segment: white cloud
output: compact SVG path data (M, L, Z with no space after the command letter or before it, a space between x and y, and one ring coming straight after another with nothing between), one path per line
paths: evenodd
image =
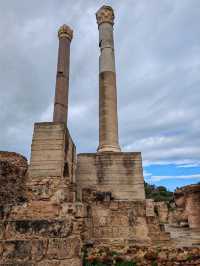
M195 179L200 180L200 174L195 174L191 175L184 175L168 176L156 176L152 175L149 179L151 180L149 181L155 182L163 180L170 180L183 179L187 179L187 180L191 179Z
M115 40L118 98L120 143L124 150L133 151L141 151L145 164L167 164L171 163L179 165L195 164L199 165L200 159L200 125L199 118L200 108L199 104L200 94L200 31L199 0L181 0L181 6L179 0L170 1L124 0L123 2L111 0L107 3L115 7L116 21L114 28ZM98 58L99 54L98 41L98 30L95 17L95 12L105 1L79 0L75 1L40 1L36 0L32 2L12 0L14 1L0 1L0 62L0 105L1 109L0 116L1 131L0 136L0 149L13 150L21 152L28 156L30 149L33 125L34 121L51 120L54 94L58 39L57 41L57 28L64 23L69 24L74 30L74 36L71 46L71 58L69 104L69 129L79 152L95 151L98 144Z
M195 163L191 164L187 164L177 165L178 168L191 168L200 167L200 164L198 163Z

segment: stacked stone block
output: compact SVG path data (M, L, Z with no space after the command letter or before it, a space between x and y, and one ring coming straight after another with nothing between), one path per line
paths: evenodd
M110 193L106 192L100 192L96 190L85 188L82 193L82 199L88 211L87 214L87 219L85 219L85 231L88 231L83 235L84 243L87 244L88 240L96 247L104 246L116 248L130 247L134 245L149 245L153 243L157 244L159 241L165 242L169 240L169 234L164 232L162 227L160 227L159 220L149 202L145 200L136 200L132 201L128 200L116 200L112 198Z
M8 206L19 202L23 202L26 201L25 191L26 175L28 167L27 160L26 158L19 154L12 152L6 152L0 151L0 204L0 208L3 208L2 209L6 206Z
M68 131L66 128L64 123L36 123L35 125L32 144L32 148L30 165L29 170L29 176L27 184L29 191L30 197L38 199L50 199L56 202L61 200L74 201L75 199L75 187L74 181L75 177L76 157L76 150Z
M142 164L141 153L137 152L128 153L118 152L104 152L106 153L100 152L102 153L78 154L77 162L77 173L76 178L78 186L78 192L80 199L82 189L87 188L92 188L98 191L103 192L110 192L113 198L117 200L145 200L144 189L144 184Z
M147 199L145 200L146 204L146 220L147 222L149 235L151 239L152 243L162 244L165 243L170 240L170 233L166 232L165 233L165 229L163 223L161 223L160 218L156 210L156 206L155 202L151 199Z
M7 212L2 212L2 216L0 236L1 236L0 249L0 265L68 265L81 266L81 235L83 220L85 215L83 206L79 203L75 203L75 195L73 182L75 170L75 163L74 159L76 158L75 147L64 124L54 123L42 123L35 125L34 131L30 165L29 172L26 182L26 201L17 203L11 206Z
M199 216L200 210L200 184L195 184L197 185L193 185L185 186L176 190L174 194L174 198L177 206L177 212L180 208L181 210L181 216L173 217L172 218L180 224L182 221L187 222L189 227L195 229L199 229L200 227L200 214Z

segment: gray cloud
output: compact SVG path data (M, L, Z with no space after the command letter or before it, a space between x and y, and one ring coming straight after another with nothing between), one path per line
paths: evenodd
M20 152L29 156L34 121L51 120L54 92L57 52L57 28L64 23L71 25L74 30L74 37L71 48L71 58L69 126L71 134L77 146L78 152L91 152L96 150L98 142L98 32L94 14L103 3L111 4L115 10L116 17L115 30L116 64L117 72L120 142L124 150L142 151L146 163L164 162L181 163L198 163L200 159L199 146L200 125L199 118L200 109L199 105L200 93L200 22L200 0L176 0L172 1L166 0L160 1L156 0L94 1L90 0L64 1L47 0L41 1L9 0L0 2L0 86L0 122L1 126L0 139L0 149Z

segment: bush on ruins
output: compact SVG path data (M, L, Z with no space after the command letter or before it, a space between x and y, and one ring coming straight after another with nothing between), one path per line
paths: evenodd
M159 186L151 185L146 182L145 183L145 190L146 198L151 199L152 199L157 202L162 201L166 201L168 202L173 200L173 192L168 191L166 187L162 186Z

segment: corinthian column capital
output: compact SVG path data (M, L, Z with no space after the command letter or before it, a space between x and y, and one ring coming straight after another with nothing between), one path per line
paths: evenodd
M63 38L67 38L71 41L73 37L73 31L70 27L65 24L61 26L58 31L58 37L59 39Z
M110 23L112 26L114 23L114 18L115 18L113 9L112 8L112 7L104 5L105 6L103 6L97 11L96 16L98 26L103 23Z

